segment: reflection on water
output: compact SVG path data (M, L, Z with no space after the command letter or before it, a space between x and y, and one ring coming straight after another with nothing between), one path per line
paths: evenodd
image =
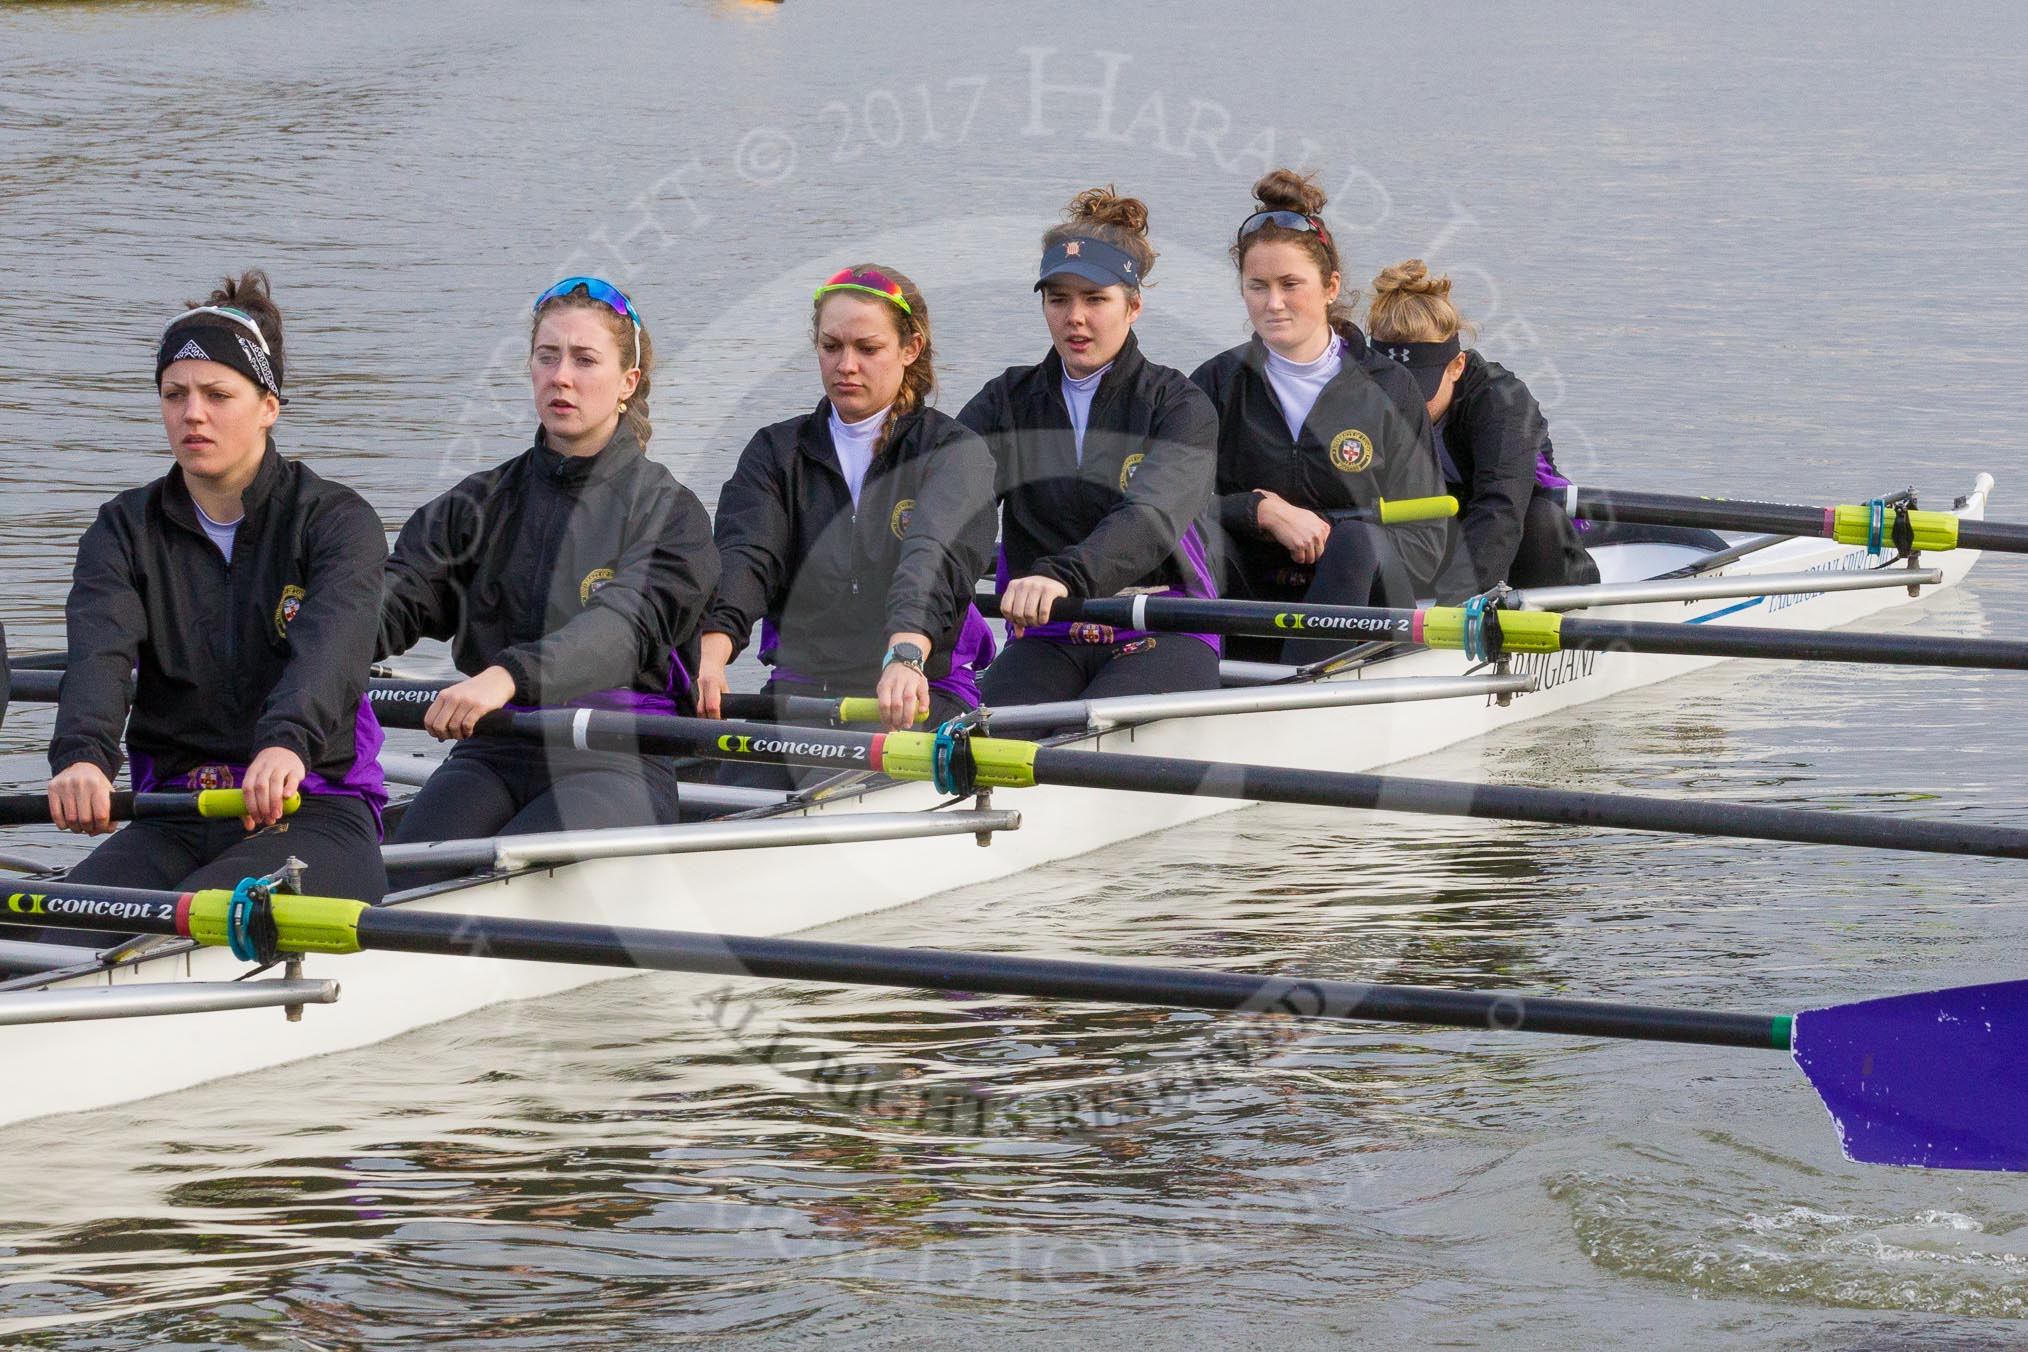
M942 27L875 5L620 4L560 47L554 5L271 4L0 4L0 325L0 572L16 651L56 646L72 544L101 500L164 464L145 366L158 320L224 270L267 263L288 313L293 395L282 445L365 492L388 520L525 441L524 299L564 271L618 272L660 340L655 451L709 500L752 428L815 401L805 333L810 282L850 252L905 264L935 298L945 408L1042 345L1024 261L1057 201L1109 179L1149 197L1164 258L1141 330L1152 355L1188 369L1242 332L1223 252L1265 158L1307 154L1331 173L1352 284L1416 252L1455 272L1486 349L1545 396L1565 467L1609 485L1842 500L1916 480L1933 504L1992 467L2009 516L2028 325L2007 281L2024 267L2017 15L1877 14L1843 27L1760 9L1711 25L1562 8L1425 14L1425 32L1361 24L1277 0L1091 39L1087 14L950 3ZM1824 1111L1781 1055L647 976L483 1013L374 1048L17 1134L0 1176L0 1341L30 1347L660 1344L727 1334L875 1346L992 1343L1325 1344L1950 1346L2016 1338L2026 1191L2006 1178L1865 1170L1841 1162ZM1278 808L1239 813L833 930L836 937L1765 1010L2019 975L2015 864ZM1414 773L2028 823L2016 675L1737 665L1419 762ZM2028 618L2018 563L1986 559L1973 588L1881 622L2004 636ZM1430 57L1427 32L1444 34L1447 99L1401 116L1319 122L1319 90L1398 88ZM0 781L40 783L49 711L16 707L0 733ZM75 844L26 830L5 851L59 862Z

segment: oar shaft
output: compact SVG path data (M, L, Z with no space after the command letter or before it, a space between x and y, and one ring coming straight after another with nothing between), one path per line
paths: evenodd
M1559 639L1562 650L1622 650L1646 653L1765 659L1790 659L1872 664L2028 670L2028 644L2020 641L1844 631L1814 631L1599 619L1566 615L1561 621Z
M235 789L192 792L150 792L114 791L111 796L111 819L115 821L169 817L199 817L222 819L245 815L243 792ZM49 824L52 819L46 794L0 794L0 826ZM300 797L292 797L285 803L285 811L294 812L300 803Z
M403 906L368 909L358 917L359 946L366 949L489 957L912 989L928 989L1347 1020L1425 1024L1786 1050L1788 1021L1781 1017L1603 1003L1491 993L940 951L460 916Z
M1571 516L1595 521L1694 527L1717 530L1769 532L1793 536L1837 539L1856 544L1865 544L1867 505L1824 507L1582 488L1569 489L1565 505ZM2028 552L2028 525L1956 519L1946 525L1947 512L1911 512L1921 547L1974 549L2018 553ZM1885 513L1881 543L1892 548L1893 507L1890 503Z

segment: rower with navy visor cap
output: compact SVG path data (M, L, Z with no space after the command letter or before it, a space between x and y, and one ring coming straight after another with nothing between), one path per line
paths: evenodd
M412 803L395 831L397 843L674 821L677 771L671 758L551 746L536 754L512 739L473 735L478 718L499 708L581 707L667 713L692 711L698 622L720 574L708 516L695 495L647 455L653 341L630 298L603 278L571 276L542 291L532 305L528 368L538 421L532 446L513 458L472 475L417 511L404 526L388 563L378 648L382 657L404 652L424 637L448 641L462 680L439 693L423 716L426 732L457 744Z
M380 518L358 494L279 454L272 433L282 407L283 323L264 273L249 270L175 316L162 330L155 362L158 400L174 463L163 477L110 499L80 541L66 612L67 654L49 757L51 818L62 829L96 835L110 831L112 779L124 765L136 792L240 789L247 815L240 819L152 818L123 826L69 872L76 883L158 889L228 888L301 859L309 882L332 894L377 901L388 885L379 860L380 812L387 798L377 759L382 733L365 699L385 550Z
M1052 348L1041 363L1008 369L970 400L959 419L983 436L996 461L996 489L1004 516L996 583L1012 640L989 669L981 691L990 706L1217 687L1219 640L1212 636L1157 634L1050 621L1054 601L1137 593L1215 596L1201 520L1210 501L1217 421L1209 403L1178 371L1146 360L1132 331L1143 307L1142 289L1156 255L1148 240L1146 206L1107 187L1078 194L1061 222L1044 233L1038 283Z

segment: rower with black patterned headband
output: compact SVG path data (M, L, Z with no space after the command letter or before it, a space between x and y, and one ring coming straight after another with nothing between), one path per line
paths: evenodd
M1518 588L1597 583L1600 575L1576 527L1551 492L1569 485L1556 468L1546 420L1536 399L1519 376L1460 343L1467 326L1452 302L1450 277L1431 277L1423 260L1411 259L1382 271L1375 279L1367 326L1378 351L1410 370L1427 405L1448 489L1461 503L1440 589L1454 596L1483 592L1503 583Z
M1230 250L1254 337L1202 364L1192 376L1219 411L1218 514L1225 542L1223 585L1227 594L1257 600L1407 607L1428 593L1444 552L1445 529L1441 522L1386 527L1372 519L1380 503L1439 497L1443 487L1423 399L1408 371L1375 352L1352 319L1352 297L1344 291L1339 249L1322 215L1327 198L1312 178L1278 168L1253 185L1257 208L1242 221ZM1283 661L1305 661L1329 655L1337 643L1292 639L1280 647Z
M72 882L140 888L219 889L278 870L292 855L308 865L305 882L321 894L377 901L387 889L378 846L385 789L376 758L382 731L364 700L378 608L386 538L377 514L358 494L279 454L272 433L284 405L283 321L264 273L249 270L168 322L155 360L160 410L175 463L166 475L107 501L81 540L66 609L68 653L49 750L51 818L63 829L92 835L111 831L111 782L125 758L135 791L241 788L247 815L238 821L152 817L127 824L70 871ZM286 801L300 792L301 807L285 817Z
M617 751L531 746L513 738L474 734L477 720L496 709L571 706L667 714L692 711L697 627L720 571L707 513L695 495L648 455L651 338L628 296L601 278L571 276L537 296L530 325L529 369L539 425L531 448L499 465L472 475L416 512L404 526L388 563L379 642L382 656L406 651L423 637L447 640L464 679L441 691L424 714L425 731L457 745L413 800L394 837L398 843L674 821L678 773L672 758Z
M981 439L928 402L936 386L929 309L917 284L890 265L863 263L843 268L814 290L810 334L825 395L812 411L762 428L751 438L719 497L715 533L726 567L703 627L699 709L714 718L728 689L726 666L758 631L759 659L772 669L763 693L773 696L877 696L881 721L891 730L951 718L979 703L977 674L994 656L993 636L971 600L993 541L993 464Z
M972 398L959 418L983 436L995 459L1003 520L997 575L1000 609L1015 636L987 674L982 693L990 706L1218 687L1220 643L1213 635L1143 633L1092 623L1051 621L1051 606L1060 598L1096 599L1126 593L1216 596L1202 520L1210 504L1218 426L1210 401L1179 372L1145 358L1132 330L1143 309L1143 285L1155 261L1145 204L1107 187L1081 192L1042 237L1038 283L1052 348L1040 363L1007 369Z

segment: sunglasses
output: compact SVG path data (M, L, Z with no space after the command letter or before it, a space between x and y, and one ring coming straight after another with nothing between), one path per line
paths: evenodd
M552 300L578 294L605 305L632 324L636 351L634 367L639 368L642 351L638 313L627 296L616 287L602 279L586 276L575 276L561 280L537 297L532 310L539 313L542 307Z
M1287 210L1270 210L1257 212L1247 218L1238 229L1237 238L1242 240L1266 226L1272 225L1291 230L1316 233L1327 245L1331 244L1329 233L1318 218Z
M165 339L171 330L195 317L208 315L221 317L247 330L256 341L264 355L274 356L267 339L256 321L248 314L235 308L216 306L201 306L186 311L173 318L164 326L163 335Z
M912 308L905 297L901 286L876 270L868 269L854 269L848 267L837 272L825 283L816 289L813 299L820 300L826 295L840 291L856 291L880 297L893 303L905 313L913 315Z

